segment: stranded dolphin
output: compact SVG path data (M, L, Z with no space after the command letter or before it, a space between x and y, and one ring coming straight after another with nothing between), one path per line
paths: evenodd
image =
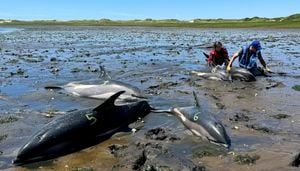
M196 100L196 104L195 106L185 107L181 107L179 108L177 107L166 110L155 110L152 112L159 113L167 113L171 114L175 116L182 122L185 127L189 129L192 133L211 143L224 146L228 148L231 146L231 141L222 123L213 116L207 113L202 112L196 95L194 91L195 102Z
M125 93L121 95L118 99L118 101L133 102L144 99L146 99L146 98L141 92L138 88L133 86L119 81L113 80L108 76L103 67L101 67L101 69L102 75L101 73L102 80L75 81L68 83L62 86L47 86L44 88L49 89L63 89L68 93L70 93L77 96L104 100L109 98L111 96L117 92L121 91L125 91Z
M135 122L139 118L146 116L152 110L147 101L141 101L124 105L115 106L115 100L125 91L121 91L112 96L103 103L94 109L87 109L70 113L54 120L48 124L39 131L20 149L14 162L14 164L19 165L45 160L52 159L62 155L68 154L99 143L104 140L107 139L122 128L126 127L131 123Z
M246 82L256 81L256 79L254 75L247 70L242 68L235 68L233 67L229 73L217 66L211 70L211 73L207 73L203 72L192 71L191 73L200 77L207 79L221 81L231 81L232 79L237 80L248 81Z

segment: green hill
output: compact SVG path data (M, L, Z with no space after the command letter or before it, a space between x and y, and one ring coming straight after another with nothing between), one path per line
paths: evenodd
M17 20L13 20L10 23L4 22L0 18L0 25L59 25L82 26L140 26L163 27L182 27L205 28L300 28L300 14L295 14L287 17L269 18L256 17L240 19L224 19L220 18L216 19L196 19L188 21L184 21L176 19L172 19L156 20L149 18L142 20L126 20L128 21L120 20L101 19L97 20L74 20L68 21L46 20L24 21Z

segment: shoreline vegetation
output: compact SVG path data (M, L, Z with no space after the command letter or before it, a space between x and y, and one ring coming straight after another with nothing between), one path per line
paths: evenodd
M153 27L172 27L195 28L272 28L276 29L285 28L300 28L300 14L295 14L287 17L269 18L264 18L256 17L240 19L197 19L186 21L174 19L156 20L152 19L138 20L112 20L108 19L92 20L72 20L68 21L48 20L20 21L22 20L8 20L0 19L0 26L33 26L37 25L58 26L130 26Z

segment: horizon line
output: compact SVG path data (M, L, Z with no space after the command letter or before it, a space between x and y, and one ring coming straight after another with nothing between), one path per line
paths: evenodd
M255 17L268 19L283 18L288 17L290 16L299 14L300 16L300 13L294 13L286 16L276 17L267 17L257 16L238 18L220 18L222 17L216 18L197 18L187 19L169 18L154 18L148 17L142 18L124 19L120 19L102 18L95 18L77 19L54 19L56 18L50 19L51 18L45 19L20 19L4 18L0 18L0 20L6 20L27 21L59 21L63 22L74 21L95 20L103 20L105 19L113 21L128 21L141 20L145 20L149 19L154 20L171 20L186 21L190 21L199 19L202 20L239 20L249 18L257 18Z

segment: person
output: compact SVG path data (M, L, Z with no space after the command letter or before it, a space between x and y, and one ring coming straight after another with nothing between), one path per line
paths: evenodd
M248 70L255 76L258 76L265 75L264 71L271 72L271 70L267 67L266 63L263 58L261 54L261 50L262 48L260 42L261 41L255 40L250 45L242 47L242 49L241 49L233 55L226 69L229 73L230 72L233 62L237 59L235 58L239 58L239 66ZM258 58L260 62L264 69L261 68L257 66L257 58Z
M224 63L226 66L229 62L229 58L228 53L226 48L224 47L223 46L221 42L216 42L213 44L213 48L214 48L210 53L210 54L205 56L207 56L207 62L209 66L214 67L220 65L221 67Z

